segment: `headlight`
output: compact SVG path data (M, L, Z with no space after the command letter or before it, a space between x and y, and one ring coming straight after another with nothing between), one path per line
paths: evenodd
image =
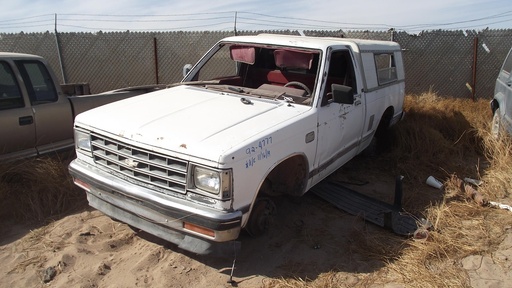
M231 170L216 170L210 169L203 167L197 166L193 166L193 180L195 188L199 189L212 194L219 195L214 198L224 199L229 199L231 196Z
M89 152L90 154L91 150L91 143L90 134L80 130L75 129L74 133L75 141L75 146L77 151Z
M194 169L194 182L196 187L211 193L218 194L220 189L221 181L220 177L219 172L204 168L196 166Z

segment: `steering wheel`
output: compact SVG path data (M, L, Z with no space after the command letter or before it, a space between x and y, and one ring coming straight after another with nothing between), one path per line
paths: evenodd
M296 81L290 81L284 85L284 87L293 86L297 86L304 90L307 94L306 97L309 97L311 94L311 90L304 84L300 82Z

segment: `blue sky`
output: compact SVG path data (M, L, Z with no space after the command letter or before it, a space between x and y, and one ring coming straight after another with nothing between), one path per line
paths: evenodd
M80 1L72 0L2 0L0 14L0 33L37 32L54 31L56 20L58 32L137 31L195 31L212 30L232 31L236 22L237 30L282 30L286 29L311 30L386 30L391 28L412 33L416 33L426 30L444 29L453 30L512 29L512 7L509 0L432 0L428 1L394 0L366 0L361 1L333 0L316 1L312 0L235 0L191 0L187 1L135 0L118 0L114 1L100 0Z

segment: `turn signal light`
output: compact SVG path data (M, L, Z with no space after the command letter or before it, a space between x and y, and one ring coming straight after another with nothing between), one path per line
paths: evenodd
M90 192L90 188L89 184L86 183L79 179L75 178L74 179L74 183L81 188L89 192Z
M187 230L188 230L205 235L213 238L215 235L215 231L204 227L193 224L187 222L183 222L183 228Z

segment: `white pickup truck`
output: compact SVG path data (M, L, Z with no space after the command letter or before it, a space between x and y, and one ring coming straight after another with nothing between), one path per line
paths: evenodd
M405 83L401 48L395 42L351 39L271 35L226 37L211 48L177 85L155 92L121 101L77 115L74 126L77 157L68 167L75 183L86 191L90 205L110 216L174 243L191 252L205 254L215 251L217 246L237 238L243 228L253 235L264 234L275 207L271 197L284 194L300 196L370 145L372 139L402 118Z

